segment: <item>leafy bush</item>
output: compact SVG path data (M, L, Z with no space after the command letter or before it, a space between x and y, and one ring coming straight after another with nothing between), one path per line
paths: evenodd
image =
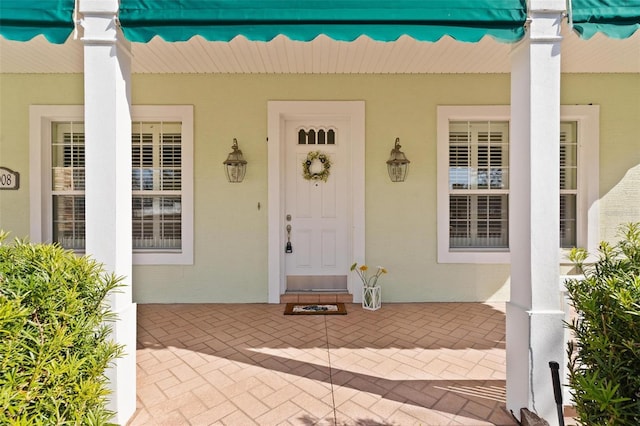
M121 354L122 348L109 340L110 328L106 323L115 319L105 304L105 296L119 285L119 279L104 274L102 266L86 257L80 257L55 245L31 244L18 240L9 245L3 243L7 235L0 231L0 408L0 425L39 425L106 424L113 414L106 410L107 382L104 372L111 362Z
M569 280L566 284L570 299L578 315L568 326L574 333L575 343L569 342L569 381L576 408L578 421L586 425L640 425L640 223L632 223L621 228L622 240L613 246L604 242L600 244L598 261L592 266L587 267L583 264L587 256L583 250L574 250L572 260L584 273L585 280Z

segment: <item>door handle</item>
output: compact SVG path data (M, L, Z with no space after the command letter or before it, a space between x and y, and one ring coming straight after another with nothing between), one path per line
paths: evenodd
M291 253L293 252L292 245L290 239L290 235L292 227L289 223L286 227L287 235L287 242L285 248L285 253Z

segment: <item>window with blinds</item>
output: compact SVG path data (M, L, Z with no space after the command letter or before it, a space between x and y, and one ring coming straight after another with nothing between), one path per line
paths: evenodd
M472 122L451 122L449 136L449 245L453 249L475 248L479 249L508 248L508 147L509 143L508 130L509 122ZM560 247L565 248L575 247L577 243L578 154L577 122L562 122L560 137Z
M137 250L179 250L182 246L182 135L181 122L136 122L132 128L132 230L133 248ZM84 200L85 154L84 125L80 122L57 122L52 124L52 189L53 239L66 249L83 250L85 246L85 205Z
M515 145L511 145L510 122L511 108L507 105L443 105L437 107L437 254L439 263L481 263L508 264L510 260L508 218L514 206L508 203L520 194L512 194L513 159ZM560 107L558 167L559 211L559 262L567 262L571 247L581 247L596 253L600 241L599 234L599 107L595 105L572 105ZM520 151L517 156L529 154Z
M53 239L66 249L81 250L85 247L85 200L84 196L85 182L85 149L84 126L82 122L52 123L51 175Z
M450 123L449 142L449 248L459 249L508 248L508 164L509 122L486 122L464 121Z
M134 249L179 249L182 245L182 227L181 176L182 156L181 123L175 122L135 122L132 128L132 228Z
M560 168L559 172L560 176L560 248L571 248L577 246L577 213L578 183L578 155L577 126L577 122L562 122L560 128Z

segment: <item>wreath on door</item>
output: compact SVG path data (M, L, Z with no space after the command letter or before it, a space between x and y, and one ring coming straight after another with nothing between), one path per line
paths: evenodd
M329 158L326 154L319 151L310 151L305 160L302 164L303 168L303 177L307 180L321 180L326 182L330 174L331 162ZM323 166L321 172L312 173L310 169L312 165L315 161L319 161Z

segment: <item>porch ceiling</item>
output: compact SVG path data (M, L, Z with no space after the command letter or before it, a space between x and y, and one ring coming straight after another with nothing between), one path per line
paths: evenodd
M186 42L169 43L157 38L146 44L131 43L133 73L246 73L269 74L292 73L345 74L396 73L510 73L509 53L513 45L499 43L487 36L478 43L462 43L446 37L435 43L419 42L405 36L394 42L377 42L363 36L353 42L340 42L321 36L308 43L293 41L280 36L269 42L254 42L238 36L230 42L209 42L197 36ZM640 30L629 38L621 40L611 39L599 34L588 40L581 39L565 26L563 32L562 71L568 73L640 73ZM0 73L83 73L83 57L82 42L71 38L64 44L55 46L39 36L28 42L13 42L0 37Z

